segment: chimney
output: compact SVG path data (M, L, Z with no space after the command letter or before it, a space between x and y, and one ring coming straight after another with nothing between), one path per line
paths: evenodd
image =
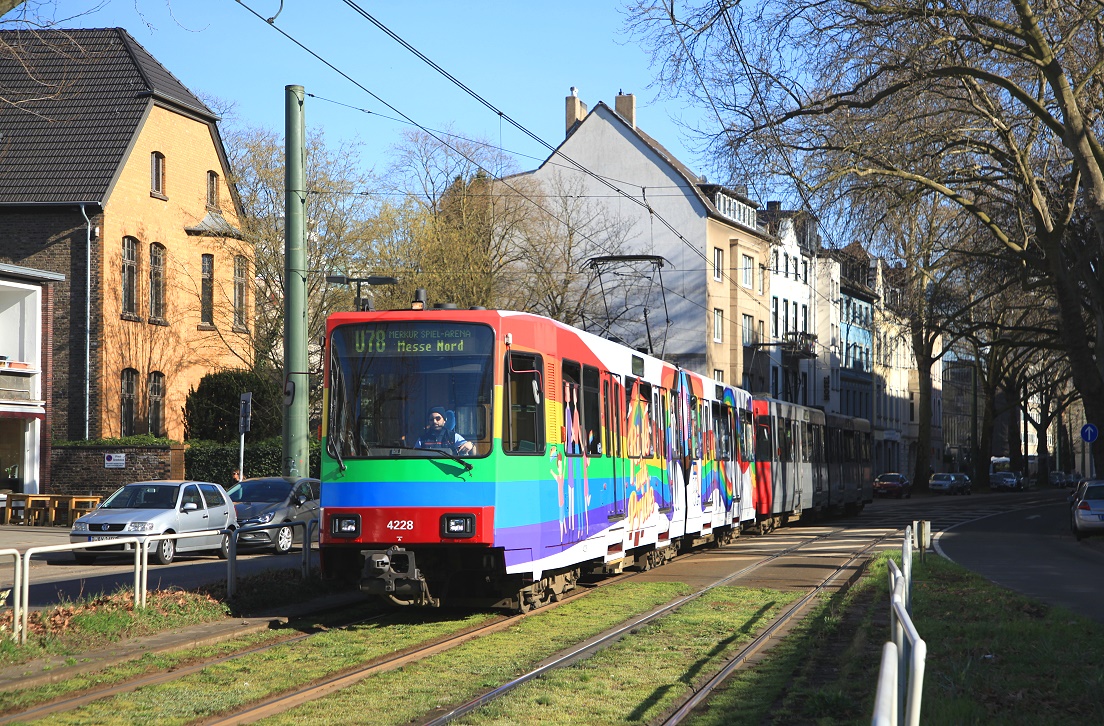
M781 211L781 201L767 201L767 211Z
M583 120L587 113L587 106L578 97L578 92L576 87L571 87L570 94L566 99L566 133L569 134L577 123Z
M636 113L636 107L635 96L632 94L624 94L619 91L615 103L615 110L632 128L636 129L636 123L635 119Z

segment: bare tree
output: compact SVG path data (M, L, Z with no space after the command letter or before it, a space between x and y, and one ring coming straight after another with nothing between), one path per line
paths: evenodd
M348 289L327 284L326 273L354 272L353 266L367 243L363 230L376 202L368 195L375 182L361 168L358 145L351 143L329 146L322 132L308 133L305 174L308 190L306 209L307 263L307 337L312 371L320 368L320 348L318 343L325 330L325 318L331 311L351 309ZM241 222L244 241L255 249L256 318L254 334L256 358L248 364L272 371L283 370L284 284L284 144L282 136L267 128L246 128L230 132L226 140L235 185L243 208Z
M593 329L598 320L604 327L606 303L614 299L619 319L629 315L640 305L640 296L628 294L631 277L613 278L607 287L599 278L597 268L587 264L591 258L623 254L632 223L618 217L601 202L586 198L581 179L555 176L550 183L529 190L530 223L522 230L521 244L526 264L525 285L519 288L518 308L535 312L584 329Z
M717 110L724 124L716 148L748 175L788 173L810 197L857 180L878 178L937 192L976 218L1018 263L1021 282L1050 284L1055 294L1074 379L1090 418L1104 419L1104 360L1095 355L1095 341L1104 329L1104 285L1096 272L1104 245L1104 151L1098 138L1104 59L1104 6L1093 0L1048 3L1039 10L1026 0L986 0L976 3L916 3L909 0L769 0L755 5L714 0L675 6L673 0L659 0L638 5L633 26L653 44L665 87L690 92ZM1094 224L1094 236L1073 245L1065 231L1079 207Z

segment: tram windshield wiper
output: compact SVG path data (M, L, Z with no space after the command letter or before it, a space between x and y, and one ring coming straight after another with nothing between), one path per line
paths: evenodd
M413 447L400 445L398 446L387 446L386 448L391 450L402 451L424 452L434 454L439 454L454 461L464 467L466 471L470 471L474 468L469 462L450 452L444 449L433 447ZM426 458L438 458L435 455Z

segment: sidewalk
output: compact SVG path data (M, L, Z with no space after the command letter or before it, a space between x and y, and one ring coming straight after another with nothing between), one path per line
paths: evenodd
M67 544L69 540L69 527L24 526L26 525L0 525L0 549L17 549L21 551L34 547L62 544Z

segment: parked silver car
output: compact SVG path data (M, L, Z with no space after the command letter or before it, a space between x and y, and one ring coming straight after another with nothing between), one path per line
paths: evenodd
M147 481L125 485L110 496L95 510L75 520L70 533L70 543L92 542L113 539L122 540L118 546L97 548L74 552L78 563L91 564L99 554L121 550L133 551L135 539L141 536L232 529L237 526L235 511L224 490L218 484L192 481ZM214 551L224 559L228 556L229 535L213 534L209 536L158 541L152 559L161 564L169 564L178 552Z
M308 478L280 477L265 477L244 480L229 488L228 495L234 504L239 525L243 528L274 523L306 522L319 516L319 480ZM273 549L276 554L286 554L295 543L301 543L306 528L289 526L239 533L238 544L239 548L263 547Z
M972 483L970 479L966 474L960 473L936 473L931 475L929 482L929 490L933 493L939 493L952 495L959 494L972 494Z
M1071 499L1070 520L1071 529L1079 541L1089 534L1104 534L1104 480L1088 480L1080 483Z

